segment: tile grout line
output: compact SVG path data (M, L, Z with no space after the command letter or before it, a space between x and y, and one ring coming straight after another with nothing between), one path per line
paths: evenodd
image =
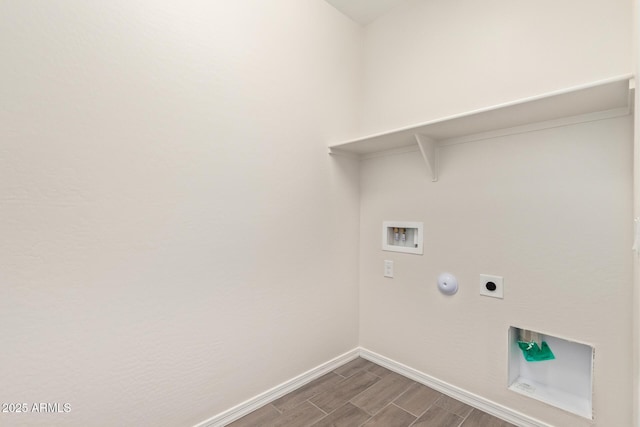
M394 401L398 399L402 396L407 393L410 388L415 384L419 384L415 381L411 381L413 382L408 386L406 390L404 391L394 399Z
M405 390L393 399L386 405L382 408L377 411L376 412L376 413L371 415L372 417L376 415L380 412L390 404L394 403L397 398L401 395L405 393L411 387L410 383ZM367 391L369 389L367 388L357 395L353 397L348 403L350 403L356 407L364 411L368 414L370 413L363 408L361 408L357 405L351 401L352 400L356 398L361 394ZM394 404L397 407L405 412L406 412L413 416L410 412ZM375 386L374 385L378 383L378 381L377 381L368 388Z
M361 372L368 373L377 378L375 382L370 385L355 396L350 399L340 406L336 408L328 413L318 407L323 413L327 414L327 416L331 414L341 408L344 404L349 403L355 407L363 411L368 415L370 415L369 419L373 417L373 415L371 415L365 410L354 404L352 401L354 399L358 396L363 393L381 380L382 378L370 372L365 368L363 367L354 372L351 376L345 377L338 373L334 371L331 372L342 377L343 379L337 382L339 383ZM313 405L317 407L316 405L311 402L308 402ZM331 385L335 387L335 384Z
M393 405L394 406L398 409L410 415L411 416L415 417L415 420L410 424L413 424L418 418L409 412L395 404L396 403L390 402L387 406ZM386 409L386 406L385 407Z
M361 427L375 417L375 415L371 415L366 421L359 425L361 426L358 427ZM393 404L390 402L377 412L379 413L382 412L384 409ZM369 413L363 409L361 407L360 409L362 410L369 415ZM401 407L400 409L402 410Z
M335 371L345 366L350 363L351 363L358 359L351 360L353 361L348 362L343 365L338 367L333 371L332 372L340 376L345 379L350 377L356 374L361 371L365 371L368 372L365 367L361 367L359 368L354 372L351 375L347 376L343 375ZM371 362L365 359L362 359L368 362L373 364L373 362Z
M270 407L271 406L281 415L285 412L283 411L282 411L272 403L269 403ZM265 406L267 406L266 404Z
M435 406L435 402L430 405L423 411L422 411L420 415L417 416L416 420L420 418L428 411Z
M372 371L365 370L366 372L371 374L376 377L380 379L384 378L380 376L375 374L376 373L370 372Z
M370 416L370 417L365 423L369 421L389 406L393 405L394 406L400 410L410 415L410 416L414 416L417 420L418 417L416 417L412 414L394 403L395 399L394 399L381 408L380 410L376 412L376 414ZM406 390L396 397L396 400L400 395L405 394ZM361 408L359 409L363 410L365 413L369 414L370 413L365 410ZM407 391L410 386L410 384L407 388ZM411 424L412 424L416 421L414 420ZM357 405L353 405L355 406L359 408ZM364 425L364 423L360 425Z
M393 403L394 403L401 397L408 392L411 387L416 384L421 386L418 382L414 381L409 385L406 390L396 397L392 402ZM433 403L419 415L416 417L418 418L422 416L425 412L433 406ZM405 409L401 407L399 407L412 415L414 415L414 414ZM396 406L400 406L398 405L396 404Z
M329 415L331 413L328 413L319 407L309 400L305 401L309 403L318 409L323 413L325 417Z
M388 404L394 406L400 410L410 415L410 416L414 416L415 418L410 424L411 425L415 423L418 419L418 417L415 417L414 415L407 411L397 405L396 405L392 402ZM408 425L407 427L409 427Z
M473 411L474 410L476 409L474 408L473 407L472 411L469 412L466 417L462 417L461 416L462 420L458 426L458 427L462 427L464 423L465 423L467 419Z
M452 415L456 416L461 419L460 423L456 427L462 427L462 425L466 420L473 410L469 412L466 416L463 417L450 411L443 407L436 404L441 398L445 396L443 393L437 392L441 395L418 416L416 418L408 427L412 426L433 407L437 407ZM407 412L413 415L413 414L405 410ZM401 406L400 409L404 409ZM395 401L391 403L395 403Z
M383 378L382 376L378 375L370 370L365 368L364 370L369 373L370 373L375 376L381 379ZM380 365L375 365L378 366ZM371 363L373 363L372 361Z
M367 391L381 380L381 378L365 369L360 370L363 371L367 373L369 373L378 379L373 383L356 395L347 401L347 403L351 403L354 406L364 411L368 414L370 413L352 402L352 400L359 396L363 393Z
M356 427L361 427L363 426L370 421L373 417L370 417L363 422Z
M451 397L441 393L441 396L435 401L433 405L437 406L442 409L449 413L457 416L465 421L473 411L475 408L471 406L465 404L463 405L468 406L472 409L464 416L460 415L451 411L443 406L438 405L438 402L443 398L447 397L451 399L460 403L463 403L456 399L452 398Z
M469 412L465 417L461 417L460 416L461 420L457 427L461 427L465 422L467 418L471 413L473 411L473 407L471 411L469 411Z
M363 370L367 373L369 373L379 379L364 390L353 397L347 402L351 404L355 407L363 411L371 417L359 426L361 426L379 413L383 411L386 407L393 404L396 407L402 411L410 415L415 417L415 420L411 423L413 424L419 417L404 409L400 407L394 403L398 398L404 394L410 389L413 384L418 384L414 381L411 381L401 393L400 393L393 399L374 414L371 414L366 410L360 407L354 403L352 401L378 383L383 378L379 376L368 370L363 368L361 371Z
M396 404L395 403L396 400L401 396L407 392L415 382L411 381L406 387L404 391L403 391L390 401L390 404L392 404L398 408L411 415L411 416L415 416L415 415ZM416 419L418 418L417 416Z
M461 424L460 424L461 426L463 422L464 423L471 414L471 413L476 409L472 407L471 411L469 411L467 415L463 417L461 417L463 420Z

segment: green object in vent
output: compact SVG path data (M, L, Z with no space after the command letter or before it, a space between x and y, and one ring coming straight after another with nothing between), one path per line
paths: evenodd
M524 356L527 361L532 362L551 360L556 359L553 353L545 341L542 341L542 347L539 347L536 342L530 342L518 341L518 345L522 351Z

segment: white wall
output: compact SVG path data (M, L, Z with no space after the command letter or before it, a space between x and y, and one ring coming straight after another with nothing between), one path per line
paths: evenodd
M103 425L185 426L197 423L357 346L358 166L326 155L326 140L353 132L359 97L361 29L321 0L231 1L12 1L0 2L0 190L1 198L0 281L0 402L69 402L72 409L68 414L0 414L0 425Z
M442 147L439 182L431 183L419 152L364 159L361 168L361 345L465 390L557 426L589 426L589 421L507 390L507 343L509 326L523 327L595 346L594 410L598 427L631 425L632 400L631 355L632 305L631 227L632 209L632 124L630 116ZM383 220L424 221L424 256L381 252L380 229ZM504 276L504 301L479 296L479 273ZM438 292L435 278L444 271L456 275L461 288L455 296L447 297ZM395 279L382 277L383 260L395 261Z
M70 402L70 414L0 415L0 424L59 425L192 425L356 346L360 319L362 345L489 398L564 426L575 418L536 402L505 393L506 355L469 357L469 345L498 347L506 343L506 327L514 321L593 344L598 348L595 402L599 426L628 425L631 401L616 398L631 387L629 337L631 333L629 237L631 178L629 119L621 119L445 148L440 183L428 183L418 153L364 161L360 206L357 164L326 155L326 141L352 135L360 111L363 131L386 129L630 72L631 35L628 0L544 2L412 0L366 28L363 64L361 29L319 0L204 2L10 1L0 2L0 177L1 223L0 360L0 402ZM432 227L426 239L443 244L420 257L398 256L392 287L380 277L379 227L381 219L417 219ZM484 268L506 276L506 301L484 301L464 288ZM459 275L464 289L455 298L443 301L428 279L445 268ZM361 317L358 312L358 220L361 224ZM497 215L482 202L483 197L507 203ZM553 291L553 300L530 289ZM486 173L489 162L504 168Z
M365 71L362 126L365 134L425 121L610 77L631 72L631 2L627 0L548 0L532 1L492 0L483 1L467 0L408 0L366 27L364 66Z
M430 183L419 152L367 159L361 165L361 345L459 387L557 426L587 426L588 421L506 390L506 345L508 326L522 326L595 345L596 353L594 409L598 426L631 425L632 409L632 304L631 218L632 214L632 119L627 117L442 148L440 182ZM631 2L626 0L549 2L410 0L365 28L364 82L362 128L364 134L425 121L632 72ZM379 229L383 220L425 221L425 256L400 255L380 251ZM505 300L482 299L477 293L479 273L505 276ZM444 270L456 274L462 290L451 299L438 294L434 279ZM395 260L395 279L382 278L383 259Z
M633 309L634 316L633 323L633 341L634 345L633 350L633 356L634 364L633 368L634 386L634 392L633 396L634 402L640 402L640 256L635 255L634 258L634 286ZM640 181L640 130L640 107L640 91L636 88L635 92L634 137L634 219L640 217L640 187L638 184ZM633 38L631 57L633 58L633 68L637 86L640 73L640 33L639 29L640 25L640 0L633 0L633 11L632 16ZM640 427L640 404L634 404L634 427Z

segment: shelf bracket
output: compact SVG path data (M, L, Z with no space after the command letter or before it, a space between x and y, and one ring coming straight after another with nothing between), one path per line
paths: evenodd
M414 134L415 138L426 164L428 172L431 176L433 182L437 182L438 178L437 146L437 141L425 135L421 134Z

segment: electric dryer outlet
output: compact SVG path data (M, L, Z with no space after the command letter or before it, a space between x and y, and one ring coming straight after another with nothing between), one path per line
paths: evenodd
M491 275L481 274L480 277L480 295L485 296L501 299L503 299L504 295L504 282L503 277Z

